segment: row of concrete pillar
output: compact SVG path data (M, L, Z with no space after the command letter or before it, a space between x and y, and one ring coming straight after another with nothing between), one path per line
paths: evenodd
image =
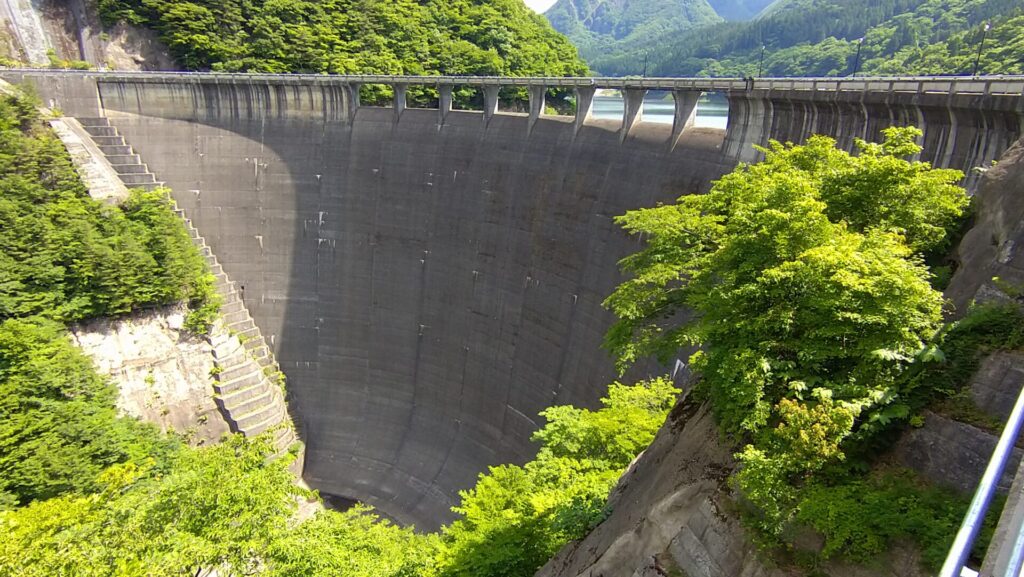
M678 137L685 129L693 124L698 100L703 92L691 90L672 90L675 103L675 118L673 126L673 136ZM649 90L628 88L622 91L624 103L622 126L623 139L628 133L630 129L642 120L643 100ZM598 87L573 87L576 98L577 108L575 116L575 125L577 132L592 115L594 98ZM543 85L528 85L527 89L529 100L529 124L531 128L544 112L547 87ZM484 84L480 89L484 102L483 114L485 121L489 121L498 111L500 90L504 86L496 84ZM437 85L439 96L439 114L442 124L453 108L453 85ZM393 84L394 97L393 106L397 119L407 107L408 84ZM351 104L351 115L360 105L359 94L360 84L353 83L348 86Z

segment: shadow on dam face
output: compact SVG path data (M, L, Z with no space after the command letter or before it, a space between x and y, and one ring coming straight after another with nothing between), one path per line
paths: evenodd
M498 114L485 123L482 113L453 110L442 123L437 110L406 109L397 120L393 110L363 107L350 114L344 93L330 86L271 86L265 83L183 84L104 81L98 84L104 112L159 178L167 182L232 279L245 287L244 301L272 347L288 381L289 406L307 446L304 480L325 494L365 502L397 521L430 530L451 519L458 491L469 488L489 465L530 460L536 450L529 437L541 424L537 413L553 404L595 405L616 372L600 342L613 319L600 303L622 279L616 261L639 247L612 220L627 211L702 190L736 163L721 155L722 130L690 129L670 148L671 126L640 122L623 140L618 121L591 120L577 131L571 119L541 117L531 128L525 115ZM627 378L668 372L648 365Z

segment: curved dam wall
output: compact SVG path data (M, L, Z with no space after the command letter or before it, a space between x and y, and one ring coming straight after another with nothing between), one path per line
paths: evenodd
M288 378L289 404L307 446L304 479L322 492L365 502L401 522L429 530L452 518L449 509L488 465L528 460L535 453L529 437L540 424L537 413L553 404L595 405L615 371L600 342L613 319L599 304L622 279L616 261L639 247L612 220L627 210L706 190L713 179L758 155L753 146L774 138L796 141L824 131L848 148L856 137L872 139L886 125L912 123L925 127L923 159L961 169L986 163L1020 134L1023 81L957 83L948 80L885 82L873 89L868 81L788 81L604 79L606 85L623 89L625 107L623 123L590 118L591 79L529 79L530 114L498 114L496 82L513 83L513 79L446 79L482 87L485 112L452 111L442 88L440 110L358 106L358 82L386 80L401 88L411 79L219 75L63 74L12 71L0 77L33 82L44 99L77 116L106 116L159 178L166 181L227 272L243 289L243 298ZM690 121L701 90L726 91L731 109L728 131L692 128ZM642 96L649 87L675 91L676 125L642 123ZM575 118L543 117L543 85L575 87L581 105ZM667 372L648 365L628 377Z
M666 146L672 127L641 124L627 143L621 142L617 126L594 123L576 131L571 119L540 119L529 134L527 116L496 115L486 124L481 113L453 111L440 126L436 110L405 110L397 121L391 109L359 108L350 120L345 91L247 84L199 86L104 82L99 85L104 113L175 195L231 276L243 287L245 301L288 377L289 403L307 446L304 479L320 491L366 502L400 521L431 529L449 518L458 490L469 488L487 465L528 460L536 449L528 439L539 423L538 412L553 404L594 405L615 373L600 344L612 317L599 305L621 279L615 262L637 247L612 222L614 215L707 188L709 181L734 166L719 153L723 132L693 131L671 153Z

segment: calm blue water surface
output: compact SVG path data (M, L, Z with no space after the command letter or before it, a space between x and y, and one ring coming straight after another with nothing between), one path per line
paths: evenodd
M728 103L724 96L717 94L706 94L698 104L695 126L702 127L725 129L728 117ZM674 119L674 102L671 97L664 98L659 94L654 94L645 99L643 107L643 121L659 123L672 124ZM600 119L621 120L624 108L623 100L620 94L616 93L609 94L595 95L593 113L594 117Z

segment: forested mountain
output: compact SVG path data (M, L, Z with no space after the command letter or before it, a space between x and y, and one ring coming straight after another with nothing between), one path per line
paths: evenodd
M600 73L614 75L639 74L645 54L649 55L648 74L668 76L756 76L760 70L763 76L825 76L853 74L855 68L861 74L971 74L983 34L987 39L978 65L978 73L1007 74L1024 72L1024 8L1019 0L776 0L752 21L718 23L677 34L650 38L647 43L604 54L590 62ZM763 67L760 59L764 47ZM991 29L984 33L986 23Z
M286 72L485 75L578 75L587 72L574 47L562 36L555 32L543 17L532 12L519 0L321 0L98 0L101 16L108 25L121 20L157 30L179 63L192 70Z
M768 6L772 4L772 0L708 0L711 6L719 16L728 21L739 21L750 20L757 16Z
M582 56L596 69L601 69L606 56L623 53L639 54L641 68L645 50L652 46L651 39L718 22L723 20L706 0L559 0L545 14L555 29L564 34L578 47ZM723 4L740 4L744 0L723 0Z

